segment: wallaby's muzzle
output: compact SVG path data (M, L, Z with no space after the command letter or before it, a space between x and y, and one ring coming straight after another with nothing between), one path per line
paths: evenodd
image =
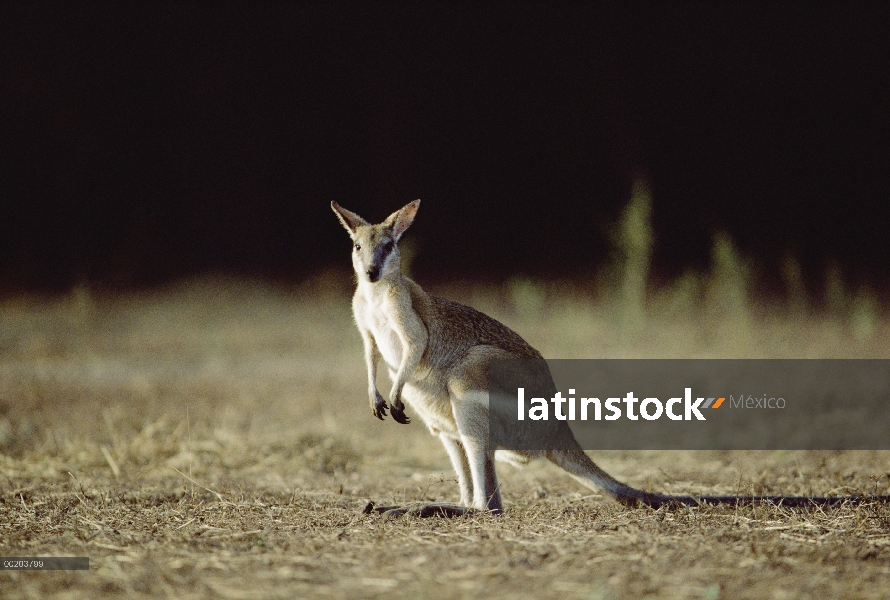
M379 267L375 266L371 266L367 271L368 278L372 283L377 281L380 276L380 271Z

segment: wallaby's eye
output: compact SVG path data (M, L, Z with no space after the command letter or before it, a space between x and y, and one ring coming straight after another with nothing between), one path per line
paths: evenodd
M356 244L355 243L354 248L356 251L360 251L361 250L361 246L360 244Z
M384 245L384 249L388 252L392 250L394 246L394 242L391 240Z

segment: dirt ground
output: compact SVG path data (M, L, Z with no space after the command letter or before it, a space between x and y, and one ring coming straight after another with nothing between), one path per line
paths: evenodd
M602 599L637 598L890 598L890 507L868 504L801 510L765 506L644 509L621 507L582 487L552 465L498 466L506 509L503 517L475 514L451 519L387 518L359 512L366 502L457 501L457 485L444 450L417 420L408 427L371 417L359 339L350 316L350 275L335 273L295 288L221 279L196 281L148 292L104 296L81 287L62 297L14 296L0 301L0 556L89 556L90 571L0 571L2 598L168 597L173 598L442 598L465 597ZM447 286L440 294L472 305L508 323L548 357L890 357L887 319L871 317L866 326L837 319L751 312L745 319L664 308L641 328L616 327L615 317L577 288L526 283L516 287ZM888 494L890 452L597 452L594 458L612 475L641 488L673 493Z

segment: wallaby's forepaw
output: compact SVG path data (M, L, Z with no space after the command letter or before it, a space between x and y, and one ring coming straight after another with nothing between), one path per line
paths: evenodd
M410 424L411 421L409 417L406 416L403 409L400 410L393 407L391 410L391 415L395 421L401 424Z
M390 408L391 410L391 415L395 421L401 424L409 424L411 419L406 416L404 411L405 407L401 401L402 400L398 399L393 402Z
M375 392L376 397L371 404L372 412L378 419L383 420L386 415L386 411L388 407L386 402L380 394L379 392Z

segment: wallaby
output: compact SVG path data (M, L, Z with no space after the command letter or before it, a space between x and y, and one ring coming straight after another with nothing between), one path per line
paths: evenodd
M409 424L404 399L444 445L458 477L461 506L501 513L503 506L494 465L494 457L516 464L524 464L535 458L546 457L587 486L602 491L622 504L658 507L666 504L733 503L771 502L787 505L832 504L863 499L858 497L743 496L673 496L646 492L621 483L599 468L581 449L565 421L552 420L548 437L559 442L555 447L571 449L534 451L490 450L499 446L516 447L510 444L528 434L520 420L489 419L488 379L490 362L497 359L542 359L541 354L507 326L472 308L428 294L418 284L402 274L398 242L415 219L421 200L414 200L376 226L332 201L332 208L353 241L352 261L358 282L352 303L353 313L363 341L368 377L368 393L372 414L382 421L388 408L395 422ZM393 383L388 405L376 387L377 360L382 357ZM889 497L870 497L885 502Z

